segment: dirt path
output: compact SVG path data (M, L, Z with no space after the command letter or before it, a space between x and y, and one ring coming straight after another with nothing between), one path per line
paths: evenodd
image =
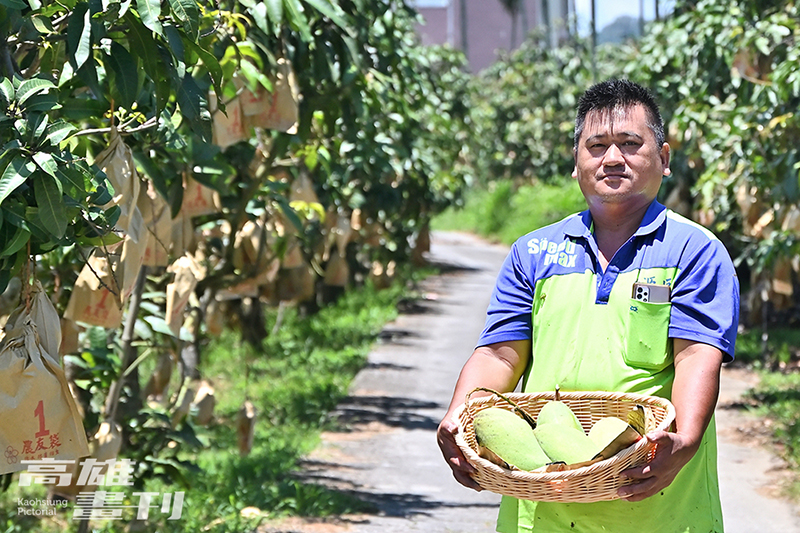
M262 525L259 533L383 533L424 531L430 533L480 533L493 531L499 495L466 490L454 481L435 443L435 430L447 406L457 374L472 349L483 324L493 282L507 249L486 243L466 234L434 234L430 260L442 267L444 274L424 281L425 298L407 307L396 321L387 326L366 367L353 382L349 399L339 407L338 414L346 430L324 434L322 443L308 459L301 477L353 493L376 506L376 514L340 517L326 521L295 519ZM718 419L720 438L720 476L727 533L800 533L798 510L775 496L782 466L762 448L741 438L757 426L734 409L751 376L726 371Z

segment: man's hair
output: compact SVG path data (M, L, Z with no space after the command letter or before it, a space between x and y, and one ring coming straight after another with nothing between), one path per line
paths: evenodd
M591 86L581 97L579 101L575 123L574 138L574 148L577 149L580 137L584 127L586 115L591 111L611 111L615 109L626 109L642 104L646 110L647 124L653 133L659 149L665 142L665 137L663 121L657 104L651 92L636 83L623 79L610 79Z

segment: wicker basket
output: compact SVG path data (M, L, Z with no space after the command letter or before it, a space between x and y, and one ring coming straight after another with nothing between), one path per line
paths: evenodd
M655 451L655 445L643 439L608 459L575 469L556 472L532 472L506 469L496 465L478 455L472 419L477 412L493 406L513 410L512 405L507 401L494 395L467 400L454 414L459 426L456 441L469 462L477 471L472 477L485 490L526 500L554 502L593 502L619 499L617 489L633 480L623 480L619 474L625 469L646 463ZM605 416L616 416L626 420L627 414L636 404L644 406L647 414L646 430L670 430L675 417L675 407L665 398L626 393L600 392L561 392L558 398L568 405L575 414L585 430L591 427L596 420ZM511 393L503 395L535 419L544 403L555 399L554 392L535 393Z

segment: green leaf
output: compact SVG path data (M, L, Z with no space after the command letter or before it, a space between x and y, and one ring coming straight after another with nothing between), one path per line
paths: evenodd
M53 83L47 80L39 78L33 78L22 82L16 92L17 101L19 106L23 107L26 101L33 96L39 93L56 87Z
M116 42L112 42L110 48L111 54L108 59L108 62L114 75L115 85L120 99L119 104L127 109L131 108L139 93L139 86L138 63L125 47Z
M295 210L291 207L287 199L280 197L277 202L283 213L286 217L295 227L298 231L302 232L304 227L302 221Z
M268 15L267 8L264 2L260 2L251 9L251 14L256 25L259 28L268 35L274 34L274 26L270 27L268 19Z
M62 107L58 100L58 96L56 92L39 93L34 95L27 99L25 107L25 110L29 112L47 112L59 109Z
M48 35L56 32L50 20L44 16L39 15L31 17L31 21L36 31L43 35Z
M47 135L48 139L53 146L57 146L71 136L75 132L77 131L77 128L71 124L63 120L60 119L47 127Z
M91 118L95 118L104 114L108 109L107 103L89 98L79 98L70 98L65 100L62 112L65 118L71 119L76 121Z
M199 35L200 17L200 12L197 4L195 0L169 0L173 15L181 24L184 30L193 41L197 41Z
M15 92L13 85L8 78L3 78L0 82L0 102L5 110L11 102L12 102L14 98Z
M17 155L11 162L0 177L0 204L20 186L24 183L29 176L35 171L36 167L35 162L27 160L23 155Z
M44 178L34 180L34 193L38 208L38 216L44 228L54 236L59 239L63 237L65 233L67 225L67 219L65 207L59 185L54 179Z
M20 9L18 10L26 9L29 7L27 3L22 0L0 0L0 4L8 7L14 9Z
M91 54L91 14L88 8L88 3L78 3L70 16L67 34L68 49L74 70L79 70L87 61Z
M177 101L180 108L181 114L189 121L191 129L205 140L210 142L211 134L211 126L210 114L207 107L207 93L200 87L191 75L187 73L181 82L176 95Z
M78 245L85 246L109 246L122 241L122 237L113 233L109 233L103 236L80 236L75 239Z
M36 112L38 113L30 113L28 116L28 131L30 134L30 144L38 147L38 145L42 136L45 132L48 122L48 115Z
M276 36L280 31L283 21L283 0L265 0L264 4L266 5L267 12L273 28L273 32Z
M24 247L28 242L30 238L30 231L22 227L16 227L15 233L11 238L7 240L0 254L0 257L7 257L13 255ZM4 231L6 226L3 227Z
M161 10L161 4L160 0L136 0L137 10L144 26L159 35L163 35L163 28L159 19Z
M62 186L62 189L67 186L68 195L75 198L84 198L87 193L87 189L91 188L91 181L86 179L84 174L69 167L66 166L57 170L57 176Z
M328 0L305 0L305 2L321 13L323 15L327 17L338 26L349 33L352 33L344 17L344 13L338 5Z
M51 154L46 152L35 152L32 158L39 168L49 175L55 178L58 170L58 166L55 160Z
M184 45L199 56L201 60L208 70L218 99L222 99L222 89L221 85L223 77L223 73L218 60L213 54L209 52L193 41L188 39L184 39Z
M179 80L184 77L186 70L186 58L185 47L183 42L183 38L180 31L174 25L166 25L164 28L164 33L170 54L175 63L175 67L172 73L173 80Z
M130 52L138 57L141 61L145 71L155 85L156 106L157 106L156 114L160 114L166 105L171 93L171 87L165 61L162 61L158 46L150 31L142 25L138 18L130 13L125 18L128 25L128 36Z
M313 40L308 21L303 11L302 5L299 0L284 0L283 5L287 13L289 23L296 28L303 40L309 42Z

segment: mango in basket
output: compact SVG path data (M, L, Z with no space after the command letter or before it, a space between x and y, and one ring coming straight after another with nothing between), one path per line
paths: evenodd
M541 447L552 462L562 462L575 467L583 463L592 461L597 452L597 446L586 434L582 429L577 429L571 425L560 423L538 424L534 434Z
M552 400L544 404L541 408L537 417L537 425L540 426L550 424L560 424L572 427L583 432L583 429L574 412L570 409L568 405L558 400Z
M625 421L619 418L611 416L607 416L600 419L595 422L587 435L597 447L597 453L595 457L600 457L604 459L610 458L639 440L642 436L635 428Z
M497 407L491 407L478 412L473 419L473 426L480 456L504 468L516 468L520 470L534 470L550 462L550 460L539 444L530 425L519 416L508 410Z

